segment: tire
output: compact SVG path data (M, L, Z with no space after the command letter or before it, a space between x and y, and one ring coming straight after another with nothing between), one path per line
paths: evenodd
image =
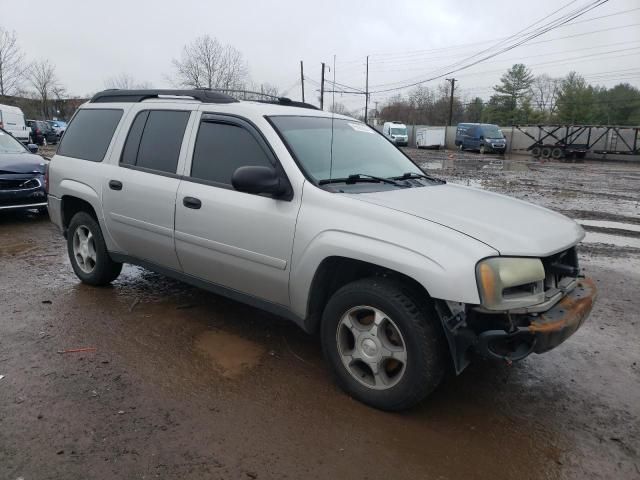
M541 148L538 146L531 148L531 155L536 158L539 158L541 155Z
M551 155L551 151L553 150L549 147L542 147L541 152L541 156L544 158L549 158Z
M554 147L551 152L551 157L556 160L558 160L564 156L564 152L562 148L556 147Z
M372 277L353 282L342 287L330 298L323 313L321 325L321 338L324 356L331 368L337 384L346 392L357 400L381 410L396 411L407 409L420 402L439 386L444 377L447 363L447 346L440 322L432 305L401 283L386 278ZM375 335L372 321L375 317L379 321ZM375 379L371 365L375 364L379 374ZM370 361L366 362L356 357Z
M479 148L479 153L483 155L486 153L486 148L484 144L481 144Z
M67 234L67 245L68 253L74 272L83 283L98 286L107 285L118 277L122 268L122 264L113 261L108 253L100 227L96 220L86 212L78 212L72 217ZM87 238L86 249L82 248L82 237Z

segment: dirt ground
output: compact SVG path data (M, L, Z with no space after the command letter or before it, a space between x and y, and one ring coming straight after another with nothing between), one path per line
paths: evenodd
M0 214L0 376L0 478L9 480L113 478L230 479L330 478L335 479L551 479L640 478L640 168L640 164L600 163L544 164L479 155L408 150L426 171L451 181L498 191L561 211L584 224L588 234L580 254L584 271L597 280L600 296L591 316L582 329L557 349L510 366L479 360L458 377L452 377L421 406L401 414L382 413L352 400L334 386L322 359L318 341L282 319L129 265L111 288L93 288L80 284L69 267L64 240L44 216ZM57 353L64 350L90 347L94 351Z

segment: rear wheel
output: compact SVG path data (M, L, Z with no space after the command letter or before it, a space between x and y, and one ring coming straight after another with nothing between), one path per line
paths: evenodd
M384 278L375 277L356 281L341 288L330 299L323 314L321 328L323 352L332 369L338 384L353 397L376 408L393 411L406 409L420 402L440 384L444 376L446 361L446 342L436 314L431 305L400 283Z
M531 154L533 157L538 158L541 156L541 148L537 146L531 149Z
M564 155L564 150L558 147L554 147L551 152L551 156L552 158L557 160L563 157Z
M72 217L67 234L67 244L69 257L74 271L82 282L93 285L105 285L116 279L121 272L122 264L113 261L108 253L100 227L96 220L86 212L78 212Z
M551 150L553 150L549 147L542 147L541 152L541 156L544 158L549 158L551 155Z

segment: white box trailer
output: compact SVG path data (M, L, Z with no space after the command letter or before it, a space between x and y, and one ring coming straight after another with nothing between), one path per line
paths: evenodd
M417 129L416 134L416 148L430 148L435 149L444 148L445 146L446 127L427 127L423 128Z

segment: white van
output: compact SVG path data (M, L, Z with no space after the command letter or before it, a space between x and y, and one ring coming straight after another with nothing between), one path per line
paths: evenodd
M385 122L383 128L383 134L397 145L402 146L408 146L408 134L406 125L403 124L397 121L391 122Z
M416 131L416 146L418 149L423 148L427 148L438 149L445 146L446 127L424 127L426 128L421 128Z
M0 127L12 135L17 139L25 144L29 142L29 137L30 129L27 128L23 112L20 108L14 106L2 105L0 103Z

